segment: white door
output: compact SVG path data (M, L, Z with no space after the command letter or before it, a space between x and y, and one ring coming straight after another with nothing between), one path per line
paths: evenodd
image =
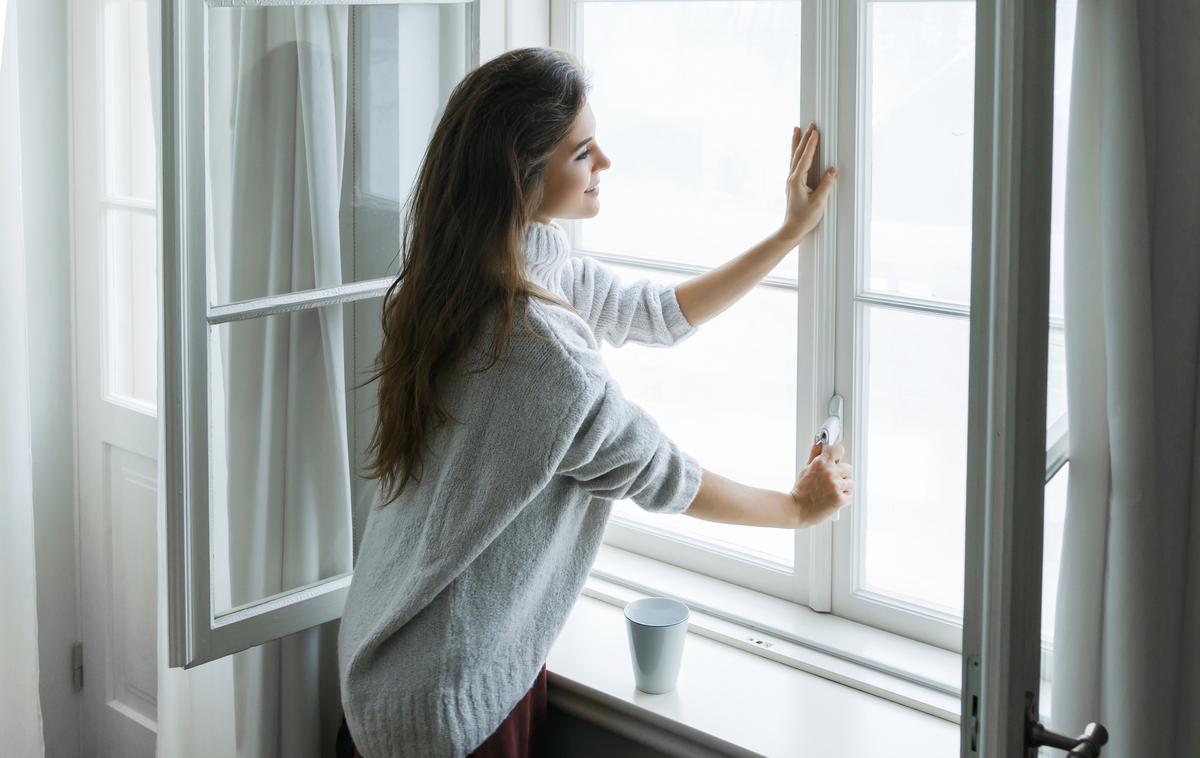
M76 687L82 674L81 738L85 756L154 756L156 732L156 504L157 472L156 369L157 354L156 251L156 174L148 62L146 0L77 0L71 3L74 263L79 537L78 576L81 653L77 651Z

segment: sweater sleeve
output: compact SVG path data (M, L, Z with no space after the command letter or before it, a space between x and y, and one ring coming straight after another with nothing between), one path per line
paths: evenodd
M643 278L629 284L622 284L613 270L591 256L571 256L570 263L565 269L570 280L565 288L570 293L572 304L588 323L598 340L604 340L617 347L628 341L657 346L673 346L695 333L700 328L688 322L680 308L674 287Z
M559 444L551 452L554 473L570 478L595 497L611 500L630 499L646 511L670 514L681 513L687 509L699 490L702 474L700 463L663 432L654 418L639 405L625 397L619 386L603 367L596 351L585 359L592 365L584 367L583 388L563 420L558 433Z

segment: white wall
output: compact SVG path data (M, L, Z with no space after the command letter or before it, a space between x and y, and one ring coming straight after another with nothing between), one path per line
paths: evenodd
M66 0L14 0L8 12L19 12L22 169L28 298L31 405L40 670L46 757L79 756L79 703L72 687L71 648L77 638L75 468L73 410L74 403L71 328L71 279L69 181L68 42L68 8Z

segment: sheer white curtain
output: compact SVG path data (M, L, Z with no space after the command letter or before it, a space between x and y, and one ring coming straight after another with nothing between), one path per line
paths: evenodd
M1078 735L1088 721L1104 722L1112 737L1103 754L1116 757L1200 755L1200 733L1194 719L1200 711L1200 504L1197 423L1200 267L1196 127L1200 120L1200 15L1171 0L1088 0L1078 6L1068 147L1065 257L1066 337L1071 460L1054 644L1052 723L1057 730Z
M349 65L348 10L345 6L223 10L209 15L209 191L210 288L220 302L343 284L340 216ZM350 567L351 527L343 321L337 307L305 310L220 327L218 351L211 353L211 456L221 471L214 475L214 512L225 516L229 572L214 592L219 606L241 605L339 573ZM328 623L187 671L167 670L163 676L175 682L175 708L160 715L159 755L290 756L315 758L329 754L341 713L337 699L336 626ZM221 747L209 745L214 733Z
M28 355L26 277L21 180L21 149L16 8L10 8L7 0L0 0L0 267L0 354L5 357L0 369L0 597L5 605L0 618L0 731L3 753L31 757L44 755L42 713L40 709L37 598L34 541L33 461Z

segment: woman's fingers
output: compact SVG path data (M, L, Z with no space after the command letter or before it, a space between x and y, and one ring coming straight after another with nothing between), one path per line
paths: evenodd
M810 124L808 128L801 134L796 130L794 130L792 146L792 152L789 170L789 176L794 175L808 143L815 129L815 124Z
M840 443L835 443L826 448L829 457L836 463L840 462L844 454L844 446Z
M822 444L816 441L810 449L810 453L808 462L810 463L816 458L821 455L822 451Z
M801 153L799 168L799 175L803 184L807 185L807 177L812 165L815 154L816 145L819 139L819 133L814 124L810 131L808 141Z
M790 165L789 172L793 170L798 159L798 148L802 139L803 134L799 127L794 127L792 134L790 152Z
M836 168L830 167L823 175L814 192L813 198L814 202L823 202L831 192L837 176Z

